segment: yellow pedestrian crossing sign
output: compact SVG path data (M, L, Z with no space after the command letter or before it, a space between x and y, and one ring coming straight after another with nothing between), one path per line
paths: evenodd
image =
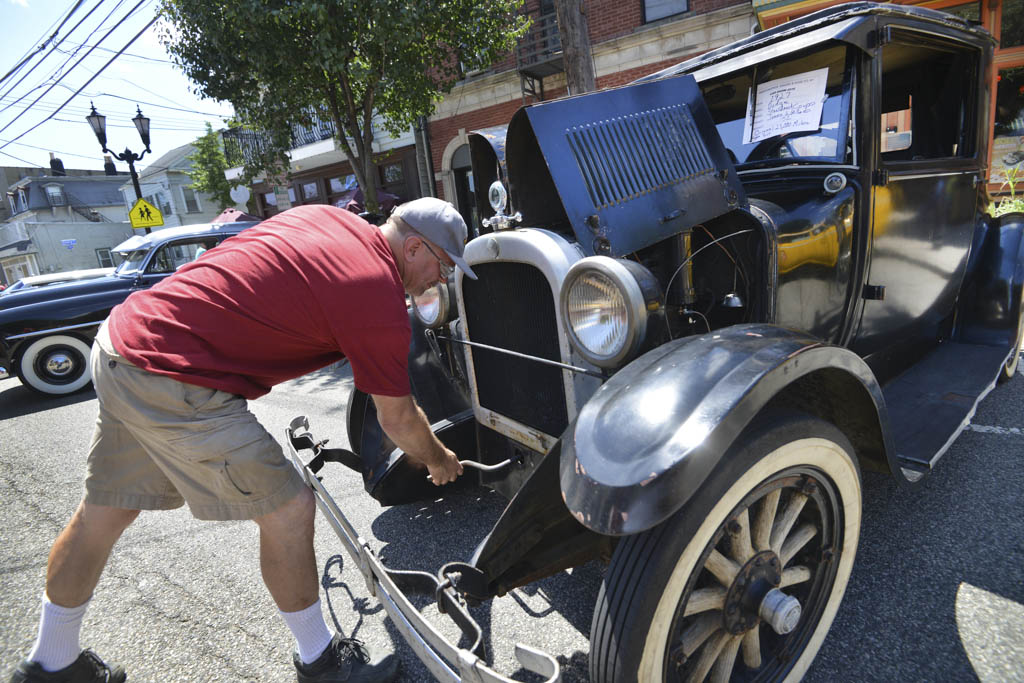
M161 212L151 204L143 199L138 199L132 207L130 211L130 221L133 228L148 228L162 226L164 222Z

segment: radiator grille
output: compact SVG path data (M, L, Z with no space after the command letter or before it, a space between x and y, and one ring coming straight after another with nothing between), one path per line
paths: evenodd
M715 171L715 166L687 106L683 103L575 127L567 130L566 135L594 206L602 209Z
M541 272L532 266L520 263L495 262L472 265L478 281L463 278L462 284L468 331L472 341L561 362L553 295L548 282ZM561 369L533 361L483 349L471 347L480 406L553 436L560 435L568 423Z

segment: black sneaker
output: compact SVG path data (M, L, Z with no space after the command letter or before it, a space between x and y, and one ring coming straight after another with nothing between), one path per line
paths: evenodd
M351 638L344 638L336 633L325 651L318 659L308 664L303 664L297 653L293 655L293 662L297 671L298 683L388 683L394 679L398 670L398 658L392 653L385 654L374 653L367 649L361 641Z
M19 664L11 678L11 683L123 683L127 677L123 669L119 666L108 666L92 651L87 649L82 651L77 659L70 665L63 669L51 672L45 670L38 664L25 659Z

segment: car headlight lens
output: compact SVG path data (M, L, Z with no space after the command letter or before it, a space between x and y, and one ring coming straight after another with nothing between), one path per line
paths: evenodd
M597 271L585 272L576 279L568 293L566 311L569 323L580 344L596 356L615 356L626 342L629 330L629 316L625 300L622 293L611 279Z
M560 298L562 315L573 346L586 360L600 367L617 368L633 358L646 337L649 312L659 310L661 305L661 291L656 279L646 268L634 262L613 259L605 256L595 256L580 260L570 268L562 287Z
M432 329L438 328L449 321L451 313L451 299L449 294L448 285L444 283L432 287L419 296L413 297L413 310L416 317L425 327Z

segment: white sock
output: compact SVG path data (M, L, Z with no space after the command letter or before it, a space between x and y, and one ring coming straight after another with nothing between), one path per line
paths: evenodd
M42 611L37 638L28 659L38 664L46 671L56 671L70 666L78 657L81 651L79 637L82 621L89 604L89 600L76 607L66 608L52 603L44 593L42 601Z
M281 615L292 632L296 640L299 657L304 664L308 664L314 661L325 651L333 636L326 626L321 610L321 602L319 598L314 604L307 608L296 612L284 612L279 610Z

